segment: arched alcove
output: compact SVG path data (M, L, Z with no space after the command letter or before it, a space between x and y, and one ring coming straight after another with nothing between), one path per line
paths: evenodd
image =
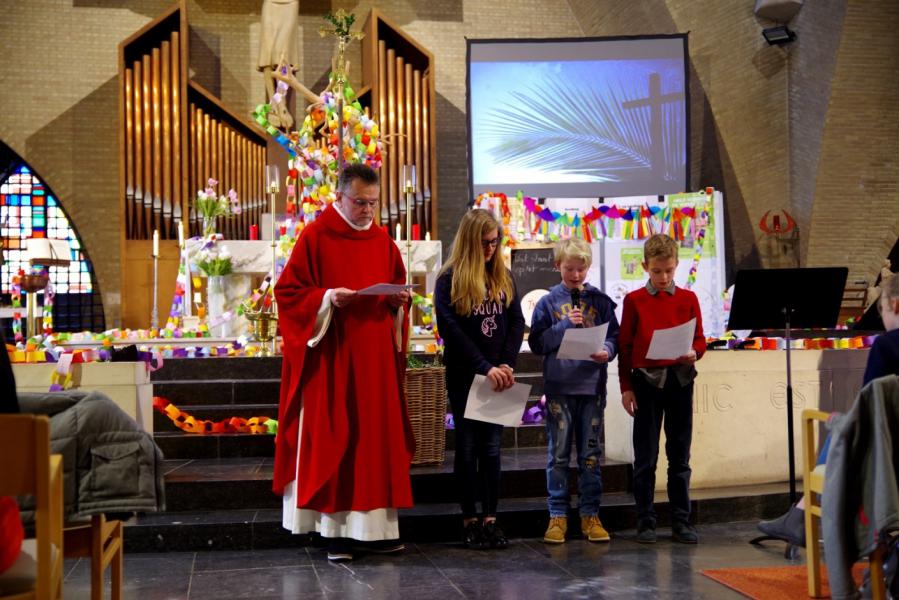
M72 263L67 267L50 267L49 272L54 291L53 325L55 331L101 331L106 328L101 298L92 264L77 232L58 198L39 176L7 147L5 152L6 164L0 165L0 237L2 241L2 264L0 268L0 291L5 305L9 305L13 275L20 269L29 269L25 253L25 240L32 238L44 238L64 240L68 243Z

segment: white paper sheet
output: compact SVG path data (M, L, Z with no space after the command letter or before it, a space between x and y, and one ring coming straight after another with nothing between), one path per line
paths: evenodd
M672 360L688 354L691 349L697 320L694 318L684 323L671 328L655 330L647 353L646 358L656 360Z
M357 295L390 295L414 288L418 284L401 284L379 283L357 291Z
M491 382L483 375L476 375L469 392L464 418L513 427L519 427L532 386L528 384L516 383L509 389L496 393L492 388Z
M609 323L607 322L598 326L586 328L572 328L566 329L559 349L557 353L557 358L575 360L592 360L590 356L602 350L607 333Z

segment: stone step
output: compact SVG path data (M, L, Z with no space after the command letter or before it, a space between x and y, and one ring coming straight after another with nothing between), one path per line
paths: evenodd
M203 380L192 379L170 380L153 380L153 394L168 400L180 408L184 405L210 405L277 404L279 400L280 388L280 379L253 379L249 378L235 379L222 378ZM531 396L539 399L544 390L542 374L537 372L516 372L516 382L532 385ZM203 359L193 359L198 362Z
M185 433L177 429L168 418L157 411L154 415L154 440L167 459L202 459L252 457L274 457L274 436L265 434L193 434ZM508 427L504 428L502 439L502 448L541 448L545 450L547 439L544 423L537 423L514 428ZM452 429L446 429L445 449L450 451L455 449L455 437ZM200 410L195 412L179 406L195 417L206 418ZM223 417L240 416L235 410ZM223 409L221 414L228 413Z
M180 408L187 406L212 405L245 405L272 404L277 405L279 401L280 379L213 379L209 380L153 381L153 394L166 399Z
M164 465L166 472L166 506L169 511L198 511L213 507L218 510L241 510L280 507L281 498L271 492L273 459L256 457L213 460L167 460ZM513 498L546 495L546 450L531 448L505 451L502 456L501 494L503 498ZM413 466L410 473L415 504L441 503L455 498L457 485L453 471L453 453L449 451L443 465ZM631 465L622 463L610 462L602 464L603 489L608 492L625 492L630 489ZM577 468L571 468L570 493L577 494Z
M171 358L164 361L163 367L151 373L151 380L154 384L165 381L187 381L254 380L279 380L281 376L281 368L282 360L280 356L274 357L217 357L212 359L194 358Z
M281 527L281 508L263 508L243 510L206 510L193 512L172 512L142 515L129 521L124 528L125 552L158 552L216 550L247 550L321 544L321 540L305 535L291 535ZM769 519L781 515L789 503L786 483L692 491L693 518L698 526L701 544L703 526L708 524ZM457 543L461 536L461 512L456 503L420 504L413 508L400 511L400 535L405 542L436 542ZM545 496L529 498L500 499L498 521L510 538L541 538L548 522ZM600 517L604 525L612 534L612 544L629 542L636 524L636 514L632 496L626 493L603 494ZM659 514L660 542L664 544L668 531L668 507L664 494L657 494L656 505ZM569 543L581 543L576 511L569 513Z

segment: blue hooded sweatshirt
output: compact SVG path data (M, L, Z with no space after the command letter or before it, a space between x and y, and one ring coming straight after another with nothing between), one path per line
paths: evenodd
M541 298L534 310L528 342L533 353L544 355L544 391L550 395L606 395L607 364L599 364L592 361L564 360L556 357L566 329L576 327L566 318L572 308L571 291L561 283L550 289L549 293ZM609 322L605 345L610 362L617 356L619 325L614 312L616 305L612 299L591 284L585 284L580 296L580 306L584 316L584 327L590 327Z

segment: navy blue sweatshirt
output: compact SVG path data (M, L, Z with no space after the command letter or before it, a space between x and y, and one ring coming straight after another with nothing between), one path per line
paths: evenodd
M556 355L563 339L565 330L575 327L566 317L572 308L571 291L561 283L550 289L549 293L541 298L534 310L528 342L534 354L544 354L544 389L547 394L560 395L606 395L607 365L589 361L557 359ZM614 312L616 305L613 300L597 288L587 283L579 298L586 328L609 322L604 348L609 354L609 362L616 357L618 346L619 324Z
M899 328L882 334L877 337L870 349L863 380L864 385L876 378L892 374L899 375Z
M475 374L486 375L491 368L505 363L514 368L521 346L525 325L517 290L509 307L502 303L486 300L474 308L471 315L458 315L451 303L452 269L448 269L437 279L434 300L438 331L444 342L444 362L446 369L447 389L467 393Z

